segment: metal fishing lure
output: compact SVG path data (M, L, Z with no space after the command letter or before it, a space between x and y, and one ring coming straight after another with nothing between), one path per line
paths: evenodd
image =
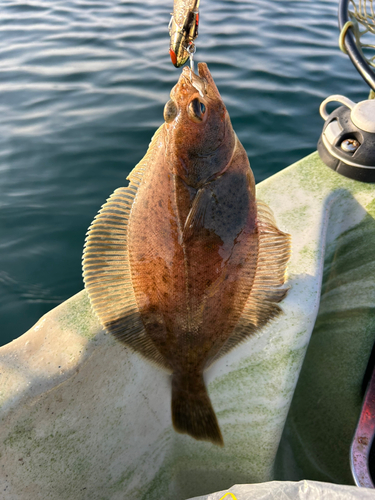
M194 40L198 37L199 11L199 4L200 0L174 0L174 7L171 19L169 24L170 46L170 50L169 51L172 62L175 67L181 67L190 57L191 65L193 65L193 55L195 52Z

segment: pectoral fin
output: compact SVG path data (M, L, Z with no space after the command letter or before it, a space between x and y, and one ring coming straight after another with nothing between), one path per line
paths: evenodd
M206 210L207 204L211 196L211 191L206 188L200 188L197 192L193 202L192 206L186 219L183 231L183 241L188 240L192 234L197 235L204 226L204 221Z

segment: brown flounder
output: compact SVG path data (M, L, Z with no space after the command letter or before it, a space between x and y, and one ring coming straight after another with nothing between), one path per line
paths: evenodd
M280 288L285 280L285 271L290 252L290 237L278 229L270 209L264 203L256 202L254 178L244 149L233 130L227 111L206 64L201 63L192 79L188 67L184 69L164 111L165 122L155 134L144 158L129 175L129 187L117 189L102 208L89 229L84 252L84 281L94 309L106 330L130 347L172 374L172 417L174 428L195 438L223 445L222 435L204 383L203 372L216 360L253 334L282 311L277 304L286 295L286 289Z

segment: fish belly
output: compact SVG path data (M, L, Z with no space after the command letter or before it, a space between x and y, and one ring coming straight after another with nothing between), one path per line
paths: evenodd
M216 356L231 334L240 317L254 281L258 256L258 233L256 223L256 208L253 177L247 159L233 161L233 165L221 176L197 190L188 186L162 162L149 171L140 187L132 208L129 224L129 257L133 287L140 314L147 333L158 350L174 372L203 371L211 359Z

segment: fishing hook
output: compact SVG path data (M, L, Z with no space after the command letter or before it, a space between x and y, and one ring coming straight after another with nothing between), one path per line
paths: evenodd
M194 43L192 41L185 50L188 52L190 60L190 79L192 82L192 75L194 72L194 55L196 51L196 47Z

